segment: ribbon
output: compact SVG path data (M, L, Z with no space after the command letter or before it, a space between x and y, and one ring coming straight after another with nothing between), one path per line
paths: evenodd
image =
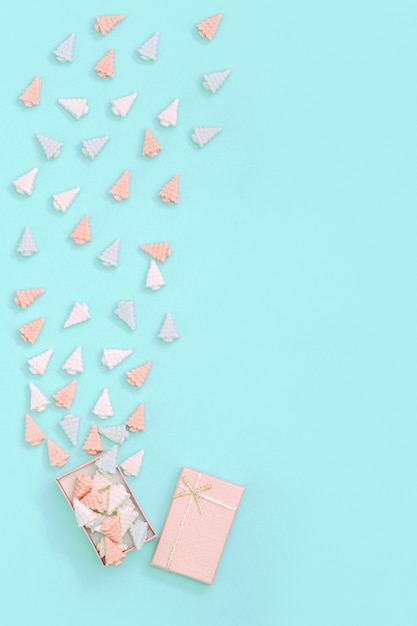
M182 479L187 489L186 491L181 491L174 494L173 498L176 498L188 495L192 496L198 508L200 514L203 513L199 497L201 496L201 492L211 489L211 485L209 484L198 487L193 488L190 483L187 477L183 476Z

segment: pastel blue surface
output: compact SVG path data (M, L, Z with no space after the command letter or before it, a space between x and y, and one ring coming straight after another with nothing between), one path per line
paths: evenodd
M416 234L416 4L412 2L261 2L246 8L235 0L135 3L42 1L41 5L25 1L2 8L2 276L2 525L3 613L7 626L34 623L46 625L138 623L201 626L245 624L296 626L415 626L417 569ZM72 411L82 417L81 443L95 419L90 410L104 387L109 388L116 416L106 423L122 423L142 400L146 403L147 432L131 436L120 451L122 458L142 447L146 452L140 476L129 481L156 530L161 530L179 472L184 464L247 487L212 587L149 566L156 542L127 557L121 568L102 568L53 480L64 471L48 465L45 445L31 449L23 440L31 379L49 396L70 380L60 366L77 345L83 345L85 365ZM140 244L169 240L173 256L161 267L167 285L154 294L143 287L149 261L139 250ZM71 452L68 470L87 460L80 443L74 451L57 424L65 412L54 407L35 417L47 435ZM136 301L139 328L132 334L111 312L121 298ZM134 356L110 373L99 363L102 348L133 348ZM43 80L41 106L28 110L16 98L37 73ZM135 49L156 30L161 32L160 58L156 64L142 62ZM88 97L90 114L76 122L55 102L62 97ZM151 358L154 367L142 390L128 387L123 372ZM126 168L132 171L131 198L116 204L106 191ZM40 170L33 197L19 197L10 182L36 165ZM25 312L12 304L15 289L44 286L47 293ZM96 256L117 237L122 238L121 263L117 270L103 269ZM83 190L65 216L53 210L50 195L78 185ZM219 11L226 15L213 42L197 36L195 23ZM105 38L93 31L94 16L124 12L128 18ZM48 319L35 346L22 343L17 328L42 314ZM111 141L93 163L81 156L80 141L108 133ZM51 347L55 350L45 378L30 376L25 360ZM71 32L77 33L74 63L61 66L50 53ZM62 157L47 163L34 137L38 132L63 141ZM164 206L156 193L178 171L181 179L180 205ZM201 88L202 73L230 68L231 76L214 97ZM75 300L89 303L92 320L64 331L62 326ZM154 117L175 97L180 98L179 123L175 129L162 129ZM176 319L181 339L171 346L155 338L168 309ZM165 147L156 161L141 158L143 132L148 125ZM139 95L126 120L112 116L108 101L136 90ZM113 46L116 51L116 79L99 79L91 68ZM26 224L32 228L40 253L25 260L14 251ZM223 132L201 150L190 141L192 126L222 126ZM68 237L84 214L90 214L93 241L80 249Z

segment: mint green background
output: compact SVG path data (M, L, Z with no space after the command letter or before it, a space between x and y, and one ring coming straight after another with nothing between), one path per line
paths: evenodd
M1 545L3 613L7 626L36 622L45 625L138 623L180 625L249 624L293 626L416 625L417 542L416 259L416 38L417 6L411 1L389 2L261 2L246 7L234 0L136 3L27 1L2 8L1 336L3 508ZM184 464L246 486L246 492L212 587L149 566L155 543L128 557L120 568L102 568L53 481L63 470L48 467L45 445L32 449L23 442L29 380L51 395L69 379L60 368L66 356L81 343L86 361L73 411L82 416L81 443L94 420L90 410L105 385L110 389L116 416L107 423L122 423L142 399L147 405L147 431L129 438L121 450L122 458L142 446L146 453L140 477L129 481L158 533L161 529L179 471ZM103 347L134 348L129 367L151 358L155 365L142 391L126 385L123 365L110 373L98 362ZM140 244L167 239L174 253L162 269L167 285L157 294L143 288L149 260L137 250ZM43 78L42 106L27 111L16 98L37 72ZM119 299L135 299L139 326L133 334L111 314ZM55 103L58 97L85 97L89 98L90 114L76 123ZM121 266L116 271L103 270L95 257L118 235L122 240ZM37 419L47 435L71 450L57 422L65 412L51 407ZM126 167L133 172L131 199L118 205L106 191ZM14 289L42 285L48 292L26 312L16 308L12 301ZM36 346L22 344L16 328L43 313L48 319ZM226 14L215 39L208 43L197 36L194 23L220 10ZM160 60L155 64L144 64L134 50L157 29L161 32ZM64 141L62 157L46 163L33 137L36 131ZM61 67L49 52L71 32L77 33L75 62ZM112 140L93 163L79 155L80 140L108 133ZM18 197L10 182L38 164L40 171L33 197ZM83 191L65 216L52 209L49 195L79 185ZM193 125L221 125L224 132L201 151L189 138ZM155 193L177 171L181 177L180 205L164 206ZM52 346L55 351L46 377L30 377L25 360ZM215 97L201 90L202 73L231 68L231 76ZM91 216L93 242L77 249L67 236L85 213ZM172 346L155 339L167 309L174 314L182 339ZM92 29L94 15L121 12L128 18L105 38ZM116 79L99 80L91 68L110 47L116 48ZM175 97L180 97L179 123L176 129L160 129L154 116ZM140 157L143 131L149 124L165 148L154 162ZM14 251L25 225L31 225L40 251L33 259L22 259ZM64 331L62 326L75 300L88 302L93 320ZM111 115L108 101L136 90L140 95L126 120ZM88 460L77 448L65 470Z

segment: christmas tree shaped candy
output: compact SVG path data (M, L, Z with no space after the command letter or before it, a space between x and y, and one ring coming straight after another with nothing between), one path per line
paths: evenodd
M103 447L99 433L98 428L94 423L91 427L87 437L82 447L82 449L86 451L91 455L95 455L103 451Z
M31 107L40 104L40 98L41 80L39 76L36 76L32 81L28 87L23 91L19 98L27 107Z
M149 268L146 279L146 286L152 290L159 290L165 283L164 279L161 272L158 267L156 262L151 259Z
M116 316L117 316L129 326L132 330L136 330L136 318L135 307L133 301L120 301L114 312Z
M51 440L47 438L47 448L48 452L49 462L51 466L61 467L65 465L68 460L70 455L57 444Z
M87 215L82 218L82 219L77 225L74 229L70 235L71 239L73 240L75 244L79 245L83 245L88 242L92 240L89 220L89 216Z
M82 527L94 521L97 515L77 498L74 498L73 501L74 511L78 527Z
M129 356L134 352L132 350L112 349L104 349L101 361L103 365L107 366L110 371L116 366L122 362Z
M147 362L136 368L130 370L126 373L127 381L130 385L135 386L141 388L145 382L149 374L152 365L151 361L147 361Z
M130 171L126 169L120 177L113 185L109 191L110 194L113 195L114 199L118 201L129 198L130 181L131 177Z
M106 517L100 525L96 527L95 531L99 532L105 536L108 537L117 544L120 544L122 541L122 537L120 520L118 516L113 516L109 517Z
M43 325L45 321L44 316L35 320L33 320L25 325L19 328L19 331L23 340L30 343L34 344L38 337Z
M131 505L125 505L118 507L117 511L117 515L119 519L120 523L122 538L133 523L137 518L139 514Z
M179 176L180 175L176 174L166 183L160 191L159 195L163 201L163 202L168 203L172 202L177 203L179 202Z
M100 471L112 474L116 473L118 446L116 445L99 457L95 463L95 464Z
M99 470L96 470L95 474L93 476L93 482L94 486L98 491L102 491L107 489L112 483L111 475L103 472Z
M97 490L93 487L80 501L86 506L92 510L99 511L103 510L102 504L103 506L103 498Z
M174 321L172 315L168 312L163 323L158 336L161 339L165 342L172 342L180 337L179 335Z
M167 127L172 126L176 126L177 122L178 111L179 99L174 99L161 113L156 116L162 126Z
M219 25L224 15L220 13L206 19L196 25L199 33L201 37L211 40L213 39L215 35Z
M61 42L53 52L59 62L72 62L73 58L74 48L76 36L75 34L71 34L62 42Z
M50 400L46 396L37 386L32 383L29 383L30 397L30 410L40 412L44 411L50 403Z
M156 61L158 57L158 52L160 36L160 32L156 32L137 49L137 51L143 60L147 61L151 60Z
M28 363L30 372L35 375L39 375L43 376L47 370L50 358L53 352L53 349L49 349L31 358L27 361Z
M99 255L99 259L100 259L104 267L109 268L114 267L118 267L119 261L121 241L120 239L117 239L111 244Z
M72 496L72 501L76 497L79 501L86 495L90 492L93 487L93 480L91 476L87 474L78 474L75 479L75 481Z
M77 380L72 380L66 385L57 391L52 397L54 398L56 406L60 408L65 408L70 409L73 403L75 395L77 384Z
M58 103L77 120L87 114L89 110L88 104L86 98L62 98L58 99Z
M102 150L110 138L109 136L104 136L95 138L82 141L82 146L81 150L83 154L93 160Z
M148 244L140 246L141 250L142 250L157 260L161 262L165 262L165 260L171 255L171 251L167 242L162 242L164 243Z
M198 144L201 148L223 130L219 127L195 127L193 131L192 138L193 141Z
M75 375L84 371L84 366L82 352L82 347L78 346L69 356L64 363L62 367L68 374Z
M105 549L105 566L119 566L122 562L126 555L126 552L122 549L108 537L104 537Z
M147 537L148 525L145 521L138 520L130 526L129 530L130 536L131 534L136 549L140 551Z
M96 22L94 25L95 30L103 35L107 35L113 28L123 20L124 20L125 16L121 15L111 15L109 16L100 16L96 18Z
M26 414L25 418L26 422L25 435L25 441L33 446L41 445L40 444L44 439L45 441L45 436L43 432L30 415Z
M143 401L135 410L130 416L126 422L127 429L128 427L131 432L145 431L145 407Z
M141 450L136 453L128 457L121 465L121 467L125 475L130 476L138 476L141 467L144 454L144 450Z
M129 433L126 428L125 424L121 425L112 426L104 427L99 427L99 433L114 443L123 444L128 437Z
M52 195L53 201L53 205L56 210L61 212L66 214L66 212L72 204L77 196L81 188L77 187L75 188Z
M38 252L37 246L30 227L26 226L17 248L17 252L21 253L22 256L29 257Z
M130 110L137 96L136 92L132 93L132 94L112 100L111 101L111 110L114 115L123 117L124 118Z
M142 155L147 156L152 158L157 156L162 149L162 147L148 127L145 131L143 148Z
M41 288L30 288L32 289L18 290L16 291L16 295L14 299L15 304L23 309L27 308L38 298L45 293L45 289Z
M112 404L110 398L109 392L107 388L104 388L103 392L98 399L93 409L92 408L92 413L96 415L101 419L106 419L114 415Z
M33 169L24 174L13 181L13 185L14 185L17 192L23 195L32 195L36 178L40 168L33 168Z
M109 489L109 503L108 507L107 512L110 515L130 497L126 490L123 484L118 484L112 483Z
M63 144L55 139L50 138L38 133L36 137L48 161L52 158L56 158L60 156L60 151Z
M59 423L64 432L67 436L72 444L75 446L77 445L78 437L78 431L79 427L80 419L79 417L72 414L67 414Z
M67 319L64 323L63 327L66 328L83 322L91 318L87 304L83 303L76 302L73 307L70 314Z
M99 77L103 78L107 77L114 78L114 49L110 49L106 54L106 55L99 60L95 67L95 69Z
M207 74L204 74L203 79L203 87L208 91L214 94L223 84L226 79L230 74L230 70L221 71Z

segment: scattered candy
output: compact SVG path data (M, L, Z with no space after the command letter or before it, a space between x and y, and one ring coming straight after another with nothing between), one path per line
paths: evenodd
M121 467L125 475L130 476L138 476L141 467L144 454L144 450L141 450L136 453L128 457L121 465Z
M25 257L29 257L38 252L38 251L34 237L30 227L26 226L17 248L16 251L20 253Z
M69 356L61 367L70 375L75 375L84 371L84 367L82 353L82 347L78 346Z
M117 516L112 516L110 517L106 517L103 521L95 530L101 533L105 536L110 538L113 541L118 544L122 543L122 538L120 518Z
M77 380L72 380L67 384L56 392L52 397L53 397L55 401L55 405L60 408L65 408L70 409L73 403L75 395L77 384Z
M97 515L77 498L74 498L73 501L74 511L78 527L82 527L94 521Z
M139 515L137 511L132 506L128 505L124 505L117 509L117 515L119 518L121 530L122 538L128 530L132 524L137 518Z
M59 423L64 432L67 436L72 444L76 447L78 440L78 434L80 419L81 418L72 414L67 414Z
M93 424L90 429L89 433L82 447L87 453L91 455L95 455L103 451L103 448L100 436L99 435L98 427L94 424Z
M45 441L45 436L43 432L30 415L26 414L25 418L26 420L25 437L25 441L33 446L41 445L40 444L44 439Z
M172 126L176 126L177 122L179 99L174 99L161 113L156 116L162 126L167 127Z
M148 127L145 131L143 148L142 155L147 156L152 158L157 156L162 149L162 147Z
M66 212L72 204L80 191L80 186L72 189L54 194L52 195L54 208L58 211L60 211L65 214Z
M92 510L95 510L101 512L103 511L103 498L100 494L96 489L93 488L79 501L83 504Z
M88 113L89 109L86 98L62 98L58 99L58 103L77 120Z
M223 130L219 127L195 127L192 136L192 140L200 146L200 148L202 147L212 139Z
M73 240L75 244L79 245L83 245L88 242L92 240L89 221L89 216L87 215L82 218L82 219L77 225L74 229L70 235L71 239Z
M53 52L59 62L72 62L73 58L74 48L76 36L75 34L71 34L61 43L57 47Z
M109 490L109 503L108 507L107 512L110 515L130 497L126 490L123 484L119 484L111 483Z
M179 338L179 335L174 321L172 315L168 312L163 323L158 336L161 339L165 342L169 343Z
M111 111L117 116L126 117L126 116L137 97L137 92L132 93L132 94L112 100L111 101Z
M140 246L141 250L142 250L157 260L164 263L166 259L171 255L171 251L167 242L162 242L164 243L148 244Z
M100 16L96 18L96 22L94 25L95 30L103 35L107 35L111 30L126 17L122 15L111 15L109 16Z
M108 192L113 196L116 201L120 201L129 198L129 194L130 184L131 175L129 170L125 170L118 180L114 184Z
M168 182L164 187L160 190L159 195L163 201L163 202L168 203L174 202L175 203L179 203L179 174L175 174Z
M119 566L122 562L126 555L126 552L123 550L108 537L104 537L105 549L105 565Z
M110 49L106 54L106 55L99 60L95 67L95 69L99 77L103 78L107 77L114 78L114 49Z
M136 330L136 316L134 302L132 301L120 301L114 312L116 316L117 316L129 326L132 330Z
M148 361L142 365L127 372L126 371L127 381L131 386L136 386L141 388L145 382L149 374L152 365L152 361Z
M28 360L29 369L31 373L35 375L39 375L43 376L47 370L50 358L53 352L53 349L49 349L29 359Z
M99 457L95 463L99 470L112 474L116 473L118 446L116 445Z
M92 408L92 413L101 419L106 419L114 415L113 409L110 398L109 392L107 388L104 389L97 401L93 409Z
M116 366L122 362L134 352L132 350L112 349L104 349L101 361L103 365L107 366L110 371Z
M116 239L113 243L108 246L98 257L101 261L103 266L107 268L118 267L119 261L121 241L120 239Z
M37 75L30 84L22 93L18 98L28 107L39 105L40 101L41 78Z
M21 194L32 195L36 178L40 168L34 168L13 181L13 185L14 185L17 192Z
M102 150L110 138L108 135L100 137L82 141L82 146L81 150L83 154L93 160Z
M164 284L165 286L165 281L159 268L156 262L152 259L150 262L150 264L146 279L146 286L152 290L159 290Z
M143 401L135 410L130 416L126 422L127 428L132 432L145 431L145 409Z
M47 397L35 384L29 382L30 398L30 410L40 412L44 411L50 403L50 401Z
M19 328L19 331L23 340L30 343L34 344L38 337L43 325L45 321L45 317L41 317L28 323L25 325Z
M15 304L23 309L27 308L38 298L44 293L45 293L45 289L41 288L31 288L33 289L17 290L16 295L14 299Z
M88 305L86 303L82 303L76 302L73 307L69 316L62 327L66 328L84 322L91 318L91 316L89 313Z
M131 535L136 549L141 550L146 539L148 529L148 525L145 521L138 520L130 526L129 531Z
M73 490L72 496L72 500L76 499L80 500L86 495L90 492L93 487L93 479L90 475L86 474L78 474L76 477Z
M230 74L230 70L221 71L207 74L204 74L203 79L203 87L207 90L214 94L223 84L226 79Z
M68 460L70 455L57 444L51 440L47 438L47 448L48 452L49 462L51 466L61 467L65 465Z
M126 439L128 438L129 434L125 424L119 425L104 427L99 427L99 433L114 443L123 444Z
M137 51L143 60L147 61L151 60L156 61L158 57L158 52L160 36L160 32L156 32L137 49Z
M197 24L197 28L200 35L204 38L211 40L213 39L215 35L219 25L224 15L220 13L206 19L203 21Z
M47 159L48 160L59 157L60 155L61 148L63 144L54 139L50 138L38 133L36 137L39 143L42 148Z

